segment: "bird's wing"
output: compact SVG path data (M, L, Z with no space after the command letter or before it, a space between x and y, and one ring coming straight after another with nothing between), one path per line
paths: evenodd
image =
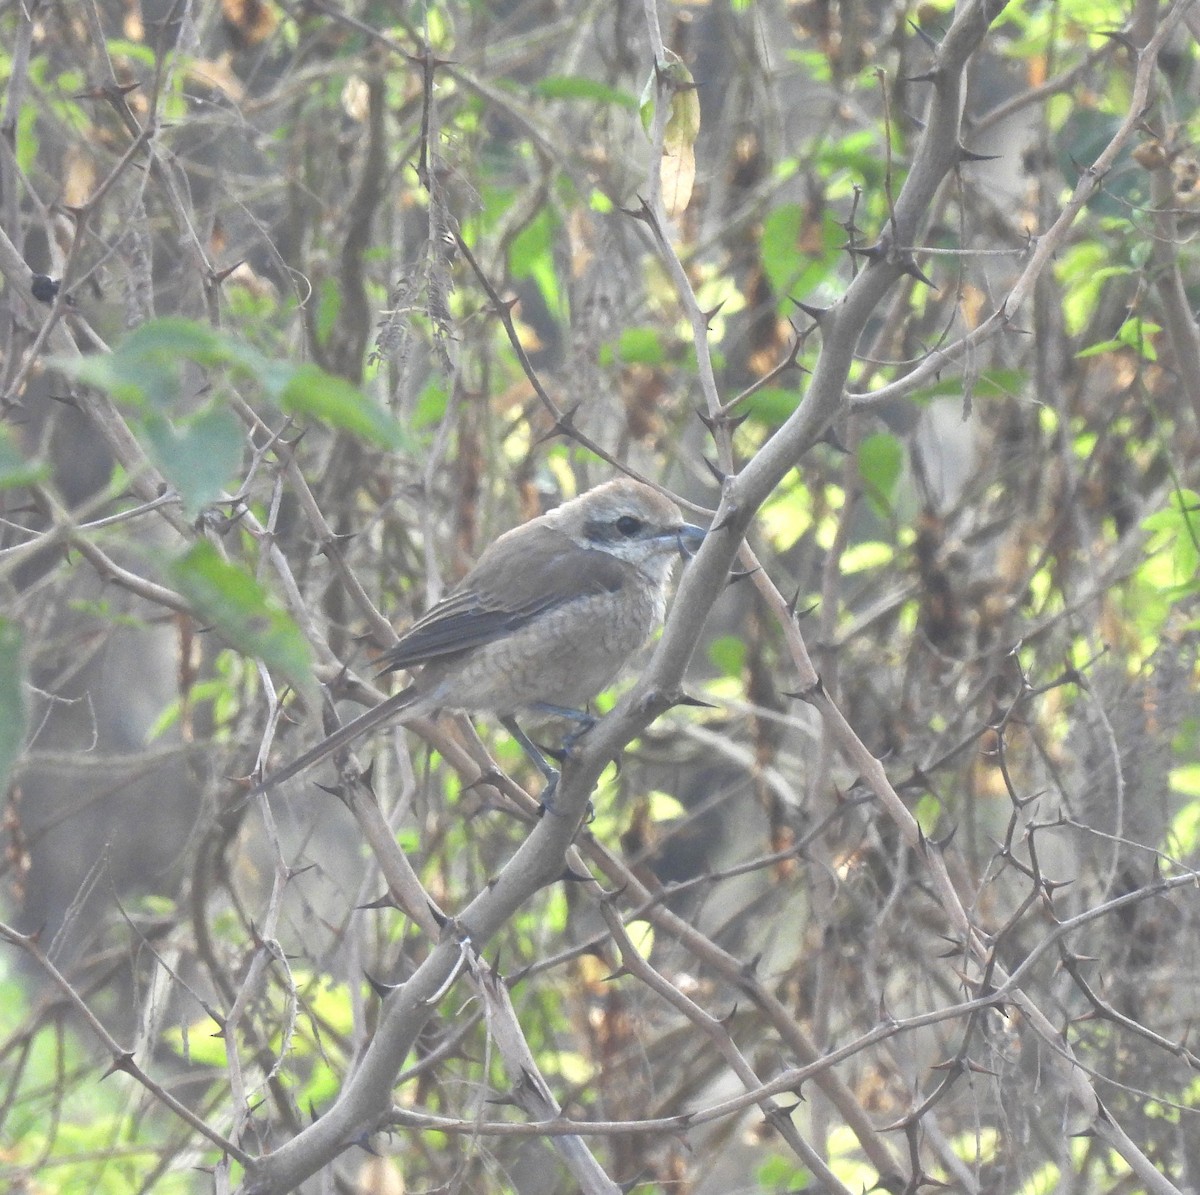
M605 551L584 549L558 530L535 524L527 524L504 535L487 549L460 584L406 631L396 645L379 658L385 672L411 667L484 645L510 634L545 612L585 596L617 592L628 579L628 566Z

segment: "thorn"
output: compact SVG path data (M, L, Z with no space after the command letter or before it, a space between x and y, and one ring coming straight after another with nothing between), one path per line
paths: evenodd
M576 433L574 425L574 419L581 402L577 401L558 417L550 430L538 439L535 443L540 444L560 435L570 438L574 437Z
M682 706L716 709L721 706L690 694L682 692L671 701L671 707Z
M878 242L874 245L863 247L852 242L848 242L839 247L854 256L861 256L873 261L882 258L887 250Z
M353 1137L348 1139L347 1144L357 1146L369 1154L376 1157L383 1156L370 1144L370 1131L364 1130Z
M1070 879L1066 880L1054 880L1043 877L1041 884L1047 895L1052 895L1055 890L1072 885L1075 881Z
M811 318L819 326L823 318L831 308L827 307L822 307L810 304L791 298L790 301L798 308ZM798 342L793 352L793 361L799 347Z
M745 580L752 576L757 572L761 571L761 566L755 566L754 568L748 569L735 569L730 571L726 579L726 585L730 586L734 584Z
M901 267L902 273L912 277L925 284L935 291L939 290L932 282L920 269L911 255L906 255Z
M930 1069L936 1071L944 1071L961 1073L964 1068L964 1062L962 1059L955 1057L936 1063L930 1064Z
M792 596L792 600L787 603L787 612L791 614L793 618L807 618L817 607L821 605L820 601L812 602L803 609L797 609L797 603L800 599L800 591L798 588Z
M497 769L489 768L467 784L463 786L461 791L466 792L476 788L488 787L497 788L505 778L503 773Z
M644 198L639 195L638 198L640 207L636 209L625 208L618 205L617 210L623 214L633 219L640 220L648 224L653 224L652 214L648 204Z
M1119 30L1101 30L1096 31L1099 35L1115 42L1122 46L1134 57L1138 57L1138 51L1127 34Z
M590 882L593 878L590 874L584 873L582 874L573 870L568 865L560 874L558 879L563 882L576 882L583 883Z
M712 534L726 529L733 524L736 513L736 508L731 508L725 516L711 525L707 534Z
M816 681L810 686L802 690L788 692L782 691L781 696L797 699L808 704L815 704L818 699L826 695L822 680L818 674Z
M958 146L958 153L960 162L977 162L997 160L1003 155L995 154L982 154L969 150L960 143Z
M937 41L914 21L910 19L908 23L912 29L931 50L936 51L941 47L938 41Z
M118 1071L122 1071L132 1074L135 1069L133 1052L129 1051L123 1051L114 1055L113 1059L110 1065L100 1077L100 1082Z
M355 907L360 910L366 910L387 908L392 909L399 909L399 906L389 891L379 898Z
M936 849L940 851L944 850L951 842L956 835L958 828L958 824L956 823L943 838L937 839L930 839L930 844Z
M242 259L232 265L222 270L215 270L210 273L211 281L217 285L220 285L234 273L237 269L245 263L245 259Z
M917 74L903 77L904 82L909 83L934 83L939 79L940 71L936 69L931 70Z
M697 417L711 434L715 435L716 429L722 427L734 430L749 417L749 412L734 416L721 411L714 416L697 407L696 412Z
M716 306L706 311L701 312L705 325L706 329L710 328L712 321L724 306L727 300L723 298Z
M711 461L706 457L701 457L704 463L712 474L718 484L723 485L728 478L728 476L716 463Z
M377 979L368 972L364 972L364 976L374 993L381 1001L386 999L388 995L402 987L402 984L390 984Z

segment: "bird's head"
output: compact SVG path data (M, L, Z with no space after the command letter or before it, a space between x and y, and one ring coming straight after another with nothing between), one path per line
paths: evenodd
M703 540L706 531L684 521L681 511L675 503L648 486L629 478L619 478L596 487L552 510L544 518L547 523L569 537L581 547L605 552L633 566L656 582L665 583L677 557L691 555Z

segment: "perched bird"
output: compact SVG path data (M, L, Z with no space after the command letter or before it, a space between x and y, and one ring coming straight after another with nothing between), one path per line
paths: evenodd
M625 477L605 483L498 537L456 587L411 626L382 657L383 671L420 669L411 685L353 720L259 784L256 793L288 779L389 719L408 721L446 710L496 714L548 782L542 804L548 807L559 774L517 724L517 715L564 717L577 725L567 744L594 723L583 707L614 680L630 656L663 621L669 581L676 557L690 555L702 541L705 530L685 523L677 505L648 486Z

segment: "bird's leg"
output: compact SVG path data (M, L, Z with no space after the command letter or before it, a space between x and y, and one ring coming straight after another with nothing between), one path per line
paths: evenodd
M513 715L507 715L498 719L523 750L528 758L543 776L546 782L540 801L541 808L554 814L553 795L558 783L559 773L549 762L539 748L521 729Z
M534 712L575 722L576 728L563 737L562 750L564 756L568 754L577 740L595 725L597 720L593 715L577 709L539 702L530 707Z
M499 720L522 748L529 759L547 781L540 800L541 809L556 814L553 801L560 774L547 760L545 752L534 743L518 725L513 715L507 715ZM580 737L595 725L596 719L589 713L574 708L539 702L529 707L532 712L546 716L562 718L575 723L576 728L563 738L561 757L568 755L574 744ZM560 753L555 752L556 759Z

